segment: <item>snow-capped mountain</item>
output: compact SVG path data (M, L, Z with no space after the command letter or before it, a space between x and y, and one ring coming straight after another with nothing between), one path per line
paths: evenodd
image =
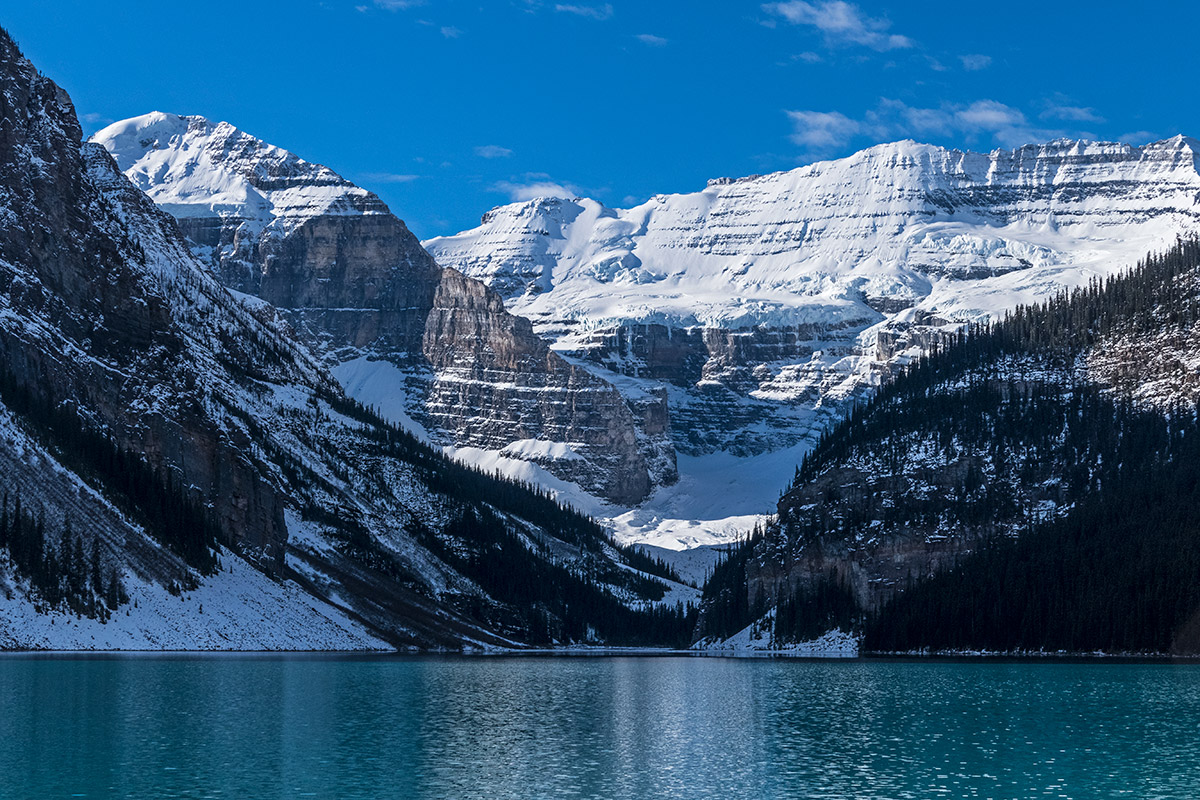
M0 435L0 649L336 649L485 646L586 639L606 626L615 636L637 630L640 617L626 606L663 599L664 585L634 569L594 524L521 487L462 468L346 397L334 377L268 303L224 288L195 256L175 221L129 181L103 146L85 142L69 96L25 59L6 32L0 33ZM458 287L459 298L435 303L437 324L462 328L472 321L508 327L494 336L537 342L479 283L434 267L437 297Z
M643 499L653 482L669 481L676 467L669 437L654 428L652 416L662 400L652 394L632 404L603 379L562 359L534 335L527 320L507 314L499 297L474 280L438 266L404 225L376 196L328 170L251 136L226 123L156 112L110 125L92 138L110 152L125 175L177 221L196 252L231 289L263 299L280 310L305 341L320 354L349 392L395 420L419 429L433 442L474 453L500 453L529 473L571 481L598 496L629 504Z
M710 541L715 532L749 527L756 501L762 514L775 502L761 487L777 493L818 431L854 399L964 321L980 320L1130 266L1136 259L1200 228L1200 142L1178 137L1143 146L1063 140L988 153L962 152L906 141L876 146L846 158L764 176L713 180L699 193L657 196L631 209L610 209L593 200L545 198L495 208L476 229L423 243L439 262L478 278L502 293L511 312L528 316L558 351L631 391L666 390L681 479L677 486L660 490L637 510L613 514L629 536L672 546Z
M1197 141L1180 137L1140 147L1063 140L986 154L956 151L905 141L877 146L849 157L764 176L714 180L701 192L656 197L632 209L612 210L590 199L540 199L488 211L478 229L424 243L440 262L480 278L502 293L512 309L540 323L576 321L592 328L631 323L723 329L849 323L915 306L941 315L984 315L1039 293L1047 281L1063 282L1064 266L1081 273L1113 258L1127 260L1197 224Z

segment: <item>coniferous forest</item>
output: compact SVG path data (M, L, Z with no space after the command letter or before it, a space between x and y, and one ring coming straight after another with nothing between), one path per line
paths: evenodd
M422 526L413 531L423 544L480 586L495 602L464 595L457 600L460 612L513 639L535 645L571 642L592 642L628 646L687 646L695 626L695 608L661 603L666 587L652 576L678 581L680 577L663 561L611 542L602 525L560 503L544 490L459 464L419 442L411 434L381 419L375 412L344 396L328 395L331 408L363 423L379 450L416 466L427 485L460 507L446 528L436 533ZM216 548L222 536L208 509L187 491L172 471L153 469L139 453L120 447L103 432L87 424L72 406L50 404L6 372L0 375L0 400L67 465L93 483L124 513L203 576L217 568ZM48 531L44 510L30 510L18 496L5 499L0 518L0 547L43 605L103 620L128 599L115 566L102 555L98 539L86 543L72 531L69 522ZM403 583L409 577L393 556L364 530L331 510L305 507L303 518L320 522L342 533L344 553L370 568ZM583 570L556 563L543 544L539 558L530 558L530 543L514 533L504 514L512 514L595 557L607 550L612 557L584 559L601 567ZM480 509L473 502L486 497L492 507ZM172 593L195 586L170 583ZM277 453L286 469L300 470ZM617 599L612 590L626 594L628 602ZM633 569L617 567L620 558Z
M1195 408L1178 397L1147 403L1094 379L1088 358L1104 357L1120 340L1194 330L1200 319L1200 244L1188 239L1164 254L1152 256L1128 273L1017 311L995 324L970 327L893 381L826 434L801 465L772 525L729 554L706 589L703 623L707 635L729 635L761 615L767 604L766 566L787 568L833 550L866 565L873 546L944 548L947 541L961 544L930 573L892 576L888 588L853 591L844 571L805 573L771 597L778 640L803 641L835 626L864 632L864 648L873 651L939 650L1161 652L1200 650L1200 590L1200 516L1197 512L1200 437ZM1191 376L1178 375L1174 381L1185 387Z

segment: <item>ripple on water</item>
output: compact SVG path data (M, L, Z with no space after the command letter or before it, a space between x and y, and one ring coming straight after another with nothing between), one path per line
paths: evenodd
M1200 665L982 662L820 662L694 658L134 658L0 660L0 797L293 798L730 798L1193 798L1200 783Z

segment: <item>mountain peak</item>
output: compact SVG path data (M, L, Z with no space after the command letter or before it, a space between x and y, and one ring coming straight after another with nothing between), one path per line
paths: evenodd
M267 143L226 122L214 122L198 115L181 115L157 111L113 123L90 137L111 153L124 173L159 205L177 217L239 217L259 230L276 221L286 229L321 214L387 214L389 209L374 194L355 185L325 166L307 161L286 150Z

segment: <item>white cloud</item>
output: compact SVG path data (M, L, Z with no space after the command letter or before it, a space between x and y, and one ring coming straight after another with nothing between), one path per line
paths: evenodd
M785 2L768 3L761 6L764 12L781 17L791 24L814 27L822 33L829 44L856 44L880 51L909 48L913 46L913 41L905 36L889 33L890 24L887 20L866 16L857 5L839 0L818 0L814 4L800 0Z
M1020 111L997 101L989 100L980 100L954 112L956 120L964 130L993 131L1005 130L1026 125L1025 115Z
M862 130L862 123L852 119L839 112L790 111L786 112L794 124L794 131L791 137L792 141L810 151L828 151L843 147Z
M888 141L905 138L957 137L986 146L1012 147L1064 137L1094 139L1094 134L1070 125L1043 127L1032 124L1022 110L991 99L982 99L966 104L946 104L936 107L915 107L898 100L885 98L859 118L849 117L839 112L827 112L790 110L786 112L793 126L792 141L803 148L808 156L823 156L845 148L856 140ZM1064 122L1080 122L1099 121L1079 115Z
M374 0L375 5L380 8L394 11L417 7L425 5L426 0Z
M476 155L486 159L506 158L513 156L513 150L497 145L485 145L474 148Z
M1141 145L1156 141L1161 141L1164 137L1152 131L1139 130L1125 133L1118 137L1118 141L1135 145Z
M454 26L444 26L439 29L444 38L458 38L462 35L463 31Z
M374 173L366 173L362 175L364 181L378 183L408 183L417 180L421 176L414 174L407 174L385 173L376 172Z
M647 45L654 46L664 46L669 43L669 39L653 34L644 33L635 35L635 38Z
M959 56L964 69L970 71L976 71L986 69L992 62L992 57L981 54L968 54Z
M578 187L571 184L554 181L547 176L532 176L527 176L527 182L518 183L509 181L501 181L492 185L491 190L507 194L512 202L520 202L542 197L551 197L569 199L580 197L583 193Z
M611 18L614 12L612 4L606 4L599 6L574 5L564 4L555 4L555 11L569 13L598 20L605 20Z
M1041 119L1055 119L1067 121L1101 123L1105 122L1104 118L1098 115L1094 108L1063 105L1056 105L1048 108L1039 115Z

